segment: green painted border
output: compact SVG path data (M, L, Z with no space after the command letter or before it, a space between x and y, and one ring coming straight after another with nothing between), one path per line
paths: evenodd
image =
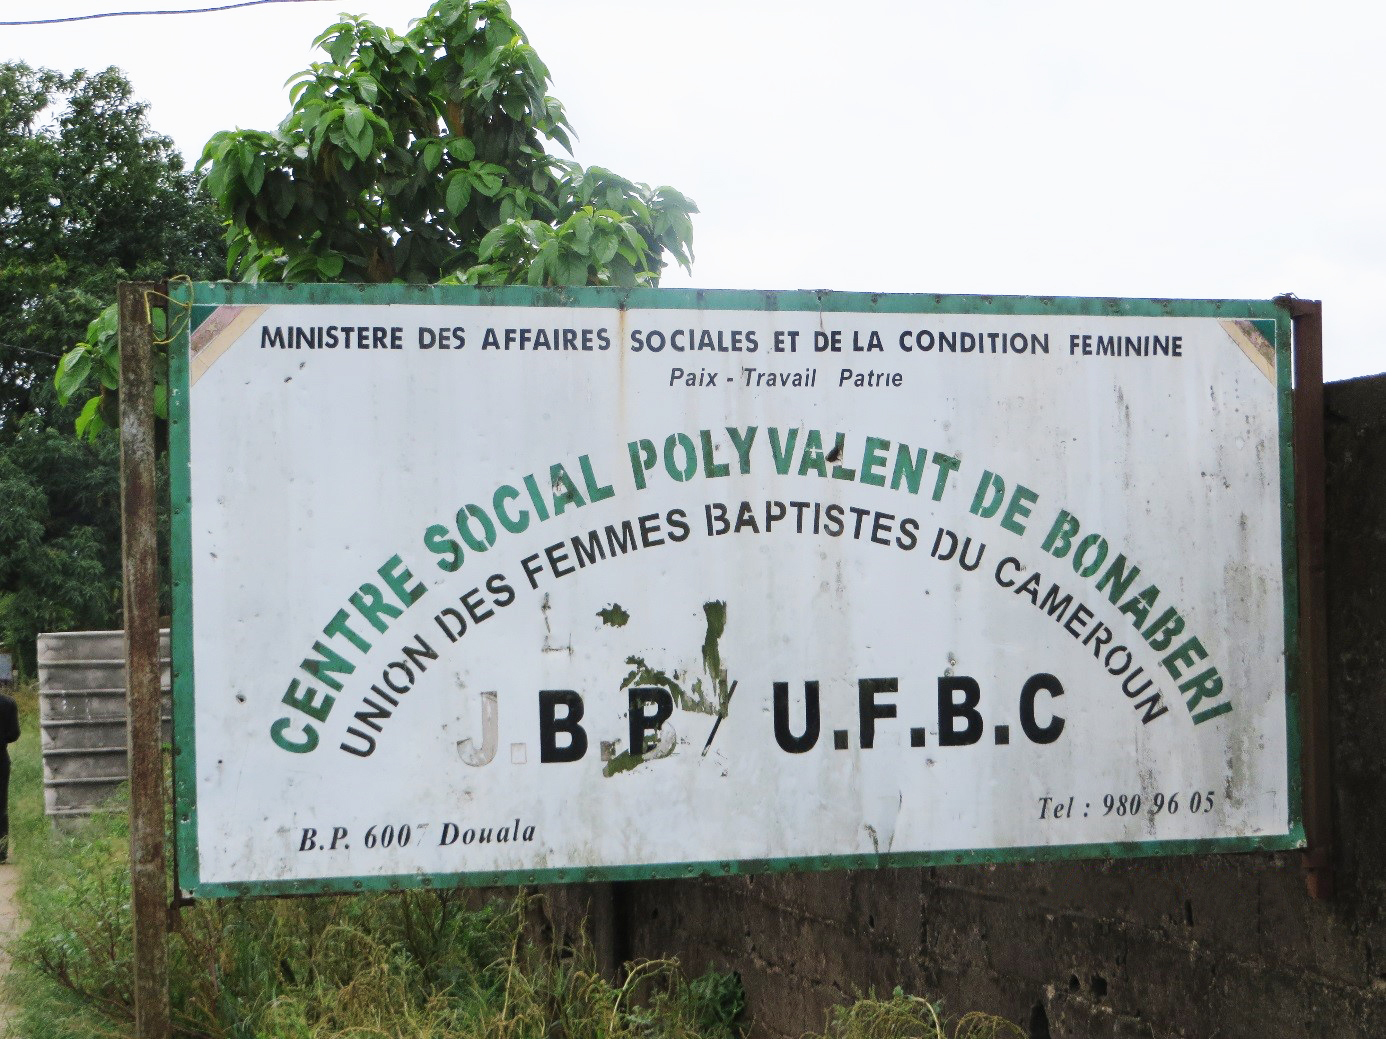
M1198 317L1232 319L1269 320L1288 331L1284 310L1271 301L1218 299L1198 300L1179 299L840 292L831 291L725 290L584 287L536 289L518 286L487 288L439 285L245 284L227 282L199 282L187 288L197 306L310 304L594 307L619 308L852 312L893 314L910 313L1012 315Z
M1292 850L1301 846L1275 836L1019 847L996 849L829 856L689 862L595 868L517 870L435 874L409 873L397 875L201 885L195 893L204 897L236 897L396 891L413 888L479 887L689 878L728 875L780 874L842 869L872 870L890 868L1067 861L1107 858L1169 857L1200 854Z
M1266 300L1197 300L733 290L576 288L548 289L389 285L249 285L223 282L174 284L173 302L190 313L170 349L170 483L172 506L174 772L177 878L181 890L198 897L231 897L403 890L407 888L540 884L903 867L1147 857L1298 849L1304 846L1299 705L1298 593L1292 424L1291 323L1287 310ZM669 863L613 867L351 877L228 884L202 881L197 854L196 762L193 723L195 692L192 632L189 364L190 330L198 309L227 305L436 305L852 312L856 313L1178 317L1274 321L1281 472L1281 514L1284 602L1289 833L1282 835L855 855Z
M196 832L196 770L194 725L195 683L192 646L193 620L191 539L189 373L189 356L193 314L192 305L197 287L177 280L169 285L172 308L184 308L188 319L178 322L178 332L169 346L169 479L171 503L171 574L173 609L171 639L173 706L173 768L175 847L175 873L179 887L191 891L201 888Z

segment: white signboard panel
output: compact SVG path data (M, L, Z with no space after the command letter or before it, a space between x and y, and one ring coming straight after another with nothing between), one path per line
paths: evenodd
M715 871L1288 847L1302 845L1290 670L1288 323L1272 304L725 293L246 287L199 285L173 371L178 791L183 887L206 894L672 875Z

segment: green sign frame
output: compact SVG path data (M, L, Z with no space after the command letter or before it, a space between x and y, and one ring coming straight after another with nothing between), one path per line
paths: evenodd
M196 897L211 898L625 880L841 869L866 869L1290 850L1304 847L1299 692L1299 647L1290 319L1284 308L1265 300L1180 300L1053 297L581 288L536 290L516 287L485 289L455 286L245 285L225 283L173 284L171 295L178 332L170 348L170 479L172 503L174 786L178 888ZM191 333L220 305L340 305L351 304L640 309L798 311L823 313L1009 316L1182 317L1251 321L1266 331L1275 348L1275 384L1279 410L1279 449L1289 818L1284 835L1157 841L773 858L667 862L651 865L335 877L230 883L204 881L199 867L197 769L194 713L199 693L193 649L193 624L196 599L193 583L189 350Z

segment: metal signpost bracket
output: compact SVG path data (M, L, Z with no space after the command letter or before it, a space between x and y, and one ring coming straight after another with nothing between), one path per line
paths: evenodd
M125 648L128 697L127 728L130 786L130 829L136 1035L141 1039L167 1039L172 1034L167 969L168 918L165 845L165 805L161 743L161 681L159 653L153 354L153 334L147 300L167 290L163 283L120 283L119 291L121 494Z
M1294 463L1296 495L1299 601L1299 658L1303 777L1303 809L1307 846L1303 859L1307 890L1313 899L1327 899L1333 896L1332 744L1327 685L1327 615L1325 541L1326 522L1323 365L1322 360L1322 302L1283 295L1273 301L1290 313L1293 325L1294 392Z

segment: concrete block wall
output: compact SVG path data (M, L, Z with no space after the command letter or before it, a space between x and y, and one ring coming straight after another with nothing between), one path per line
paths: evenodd
M46 814L56 820L78 818L98 809L128 776L126 721L126 693L123 631L96 631L40 634L37 649L40 690L40 720ZM160 635L165 738L171 735L171 705L168 699L170 675L168 630Z
M677 954L693 972L711 967L739 970L746 984L755 1036L788 1039L823 1028L827 1006L872 988L887 995L894 986L942 1000L951 1011L988 1010L1015 1020L1032 1039L1381 1039L1386 1036L1386 550L1386 376L1327 387L1328 485L1329 678L1334 742L1337 898L1315 902L1307 896L1297 854L1228 855L1127 861L830 873L617 884L613 909L622 952L638 958Z

